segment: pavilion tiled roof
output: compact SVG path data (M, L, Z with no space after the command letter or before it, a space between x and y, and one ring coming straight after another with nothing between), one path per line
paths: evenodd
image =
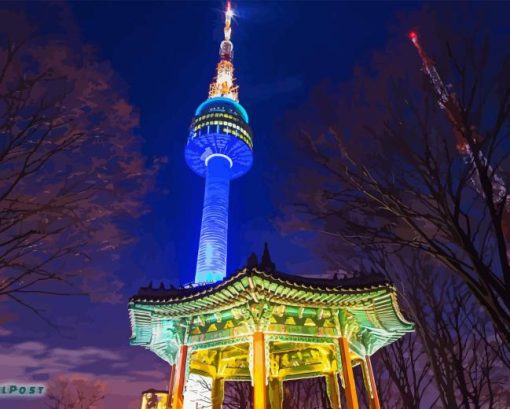
M269 272L256 268L244 268L218 282L199 285L192 285L181 287L166 287L162 285L158 288L154 288L150 285L139 289L138 293L130 298L130 302L143 303L168 303L189 301L207 296L233 285L246 277L260 276L267 280L286 286L307 291L314 291L351 294L356 293L361 293L382 288L393 289L393 284L382 275L373 273L346 278L333 278L329 279L321 277L300 276L287 274L280 272Z

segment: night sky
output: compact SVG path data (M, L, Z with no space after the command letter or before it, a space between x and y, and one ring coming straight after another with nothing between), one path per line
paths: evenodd
M223 36L223 2L138 2L100 4L84 2L71 4L84 39L97 47L102 58L109 59L128 85L131 102L140 108L141 116L140 132L146 141L145 152L146 156L167 156L170 164L159 175L157 192L148 201L153 212L143 222L138 233L140 243L130 264L138 270L128 281L136 280L137 287L142 274L151 279L185 283L193 280L199 232L203 190L203 180L188 170L183 157L183 149L190 121L196 107L207 97L208 85L214 75L219 43ZM340 81L348 76L356 63L369 55L370 49L383 45L388 23L396 12L418 7L412 3L370 4L283 2L243 2L234 5L238 16L233 25L234 59L240 92L240 101L248 111L255 136L255 165L247 175L232 183L230 225L229 271L242 266L251 251L261 251L264 240L268 240L281 269L292 269L297 263L300 273L317 266L308 262L309 255L290 251L291 245L276 233L270 220L276 215L272 192L278 180L279 163L288 161L291 149L282 142L281 133L286 113L303 100L319 80ZM374 11L366 14L368 4Z
M82 40L95 48L100 59L109 61L126 84L130 102L139 109L141 117L139 133L144 139L143 151L146 158L167 157L169 162L159 173L155 189L147 199L148 214L131 227L136 243L111 262L111 270L122 282L120 302L92 303L87 297L40 301L63 329L57 332L25 310L10 307L12 321L0 329L0 380L42 380L57 373L93 374L108 382L107 404L110 409L135 408L138 404L138 394L147 387L165 388L168 368L149 351L127 346L130 333L127 309L127 298L150 281L183 284L193 280L198 243L204 181L185 166L183 151L189 125L195 109L206 97L218 58L218 47L223 35L223 2L68 2L66 13L59 13L60 6L29 2L22 6L48 24L62 18L73 19ZM308 99L312 89L320 83L329 82L333 84L348 80L357 64L362 65L398 31L404 36L410 27L396 26L403 16L424 6L416 2L233 2L236 16L233 27L234 60L242 105L247 109L255 137L255 163L249 174L231 183L228 271L242 266L251 251L261 253L264 241L268 241L277 269L293 274L322 274L326 268L308 248L306 235L281 235L273 223L282 203L275 199L293 174L280 171L300 166L287 139L281 135L288 126L289 113ZM9 408L41 408L40 402L9 401Z

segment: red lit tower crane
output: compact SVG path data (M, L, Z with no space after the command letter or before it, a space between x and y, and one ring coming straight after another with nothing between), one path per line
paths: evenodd
M468 142L464 137L465 127L463 123L460 105L454 92L451 92L451 85L445 85L438 73L433 61L421 46L416 32L413 31L409 33L409 37L416 48L423 64L423 70L429 79L438 100L438 105L446 112L448 119L452 126L454 134L457 140L457 150L464 159L465 163L472 168L473 174L471 181L474 187L480 194L484 195L481 187L480 180L473 153ZM478 158L483 165L487 166L488 174L492 178L491 183L492 183L493 195L495 204L499 204L504 200L507 210L510 205L505 184L502 178L493 171L482 151L479 151ZM471 126L471 133L474 141L477 142L482 139L474 126ZM505 221L508 221L508 214L506 214ZM504 226L505 230L510 226Z

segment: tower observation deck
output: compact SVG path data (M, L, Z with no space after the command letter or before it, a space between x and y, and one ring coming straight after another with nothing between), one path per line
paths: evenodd
M204 200L195 279L195 283L208 283L222 280L226 274L229 194L230 180L243 176L251 168L253 160L253 137L247 112L238 102L238 88L235 82L233 60L233 45L231 41L231 23L233 12L228 2L225 18L224 39L220 45L220 59L215 77L210 86L208 99L199 106L191 123L190 132L185 149L185 158L188 165L194 172L205 178Z

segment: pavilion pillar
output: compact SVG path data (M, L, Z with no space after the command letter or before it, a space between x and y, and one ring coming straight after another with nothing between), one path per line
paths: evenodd
M338 341L339 343L341 359L343 375L345 383L345 391L346 397L347 409L359 409L359 405L356 390L354 375L352 367L352 363L350 357L350 352L349 345L348 341L346 337L340 337Z
M186 372L186 366L188 351L188 345L181 345L180 348L176 365L174 375L173 387L172 392L172 409L183 409L184 397L185 378Z
M168 388L167 408L167 409L171 409L172 403L172 397L173 385L175 377L175 364L171 364L170 367L170 372Z
M269 379L269 401L271 409L282 409L283 401L283 379L276 377Z
M212 381L212 389L211 393L212 409L221 409L224 397L224 379L222 378L213 378Z
M365 381L365 386L367 391L367 395L370 409L381 409L380 404L378 396L377 388L374 375L370 357L365 355L365 360L362 365L364 381Z
M266 381L265 354L265 344L264 333L260 331L253 332L253 394L254 404L253 409L267 409Z
M331 373L328 373L325 377L327 389L327 392L331 406L331 409L341 409L340 393L337 375L335 371Z

